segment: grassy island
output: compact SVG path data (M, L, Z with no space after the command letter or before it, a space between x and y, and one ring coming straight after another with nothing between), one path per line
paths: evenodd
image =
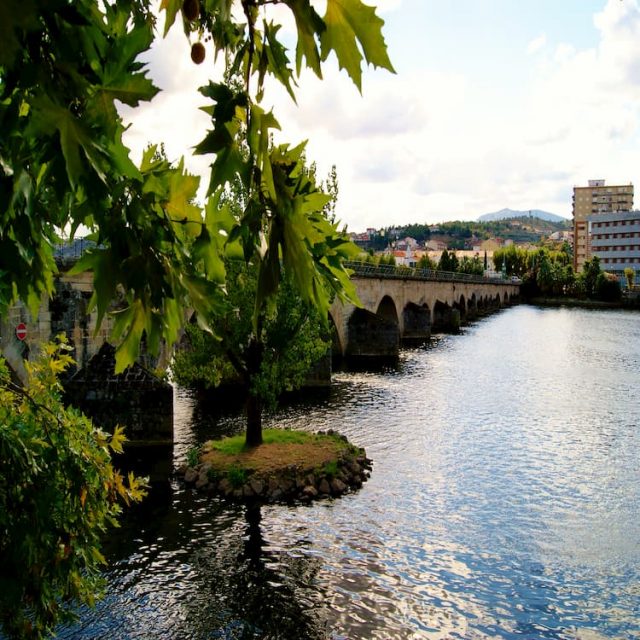
M268 429L263 432L263 445L248 448L242 435L209 442L189 453L187 464L180 470L186 484L211 494L238 501L286 502L293 501L308 502L315 499L340 495L359 488L369 476L371 464L364 450L353 445L343 436L333 431L313 433L278 429Z

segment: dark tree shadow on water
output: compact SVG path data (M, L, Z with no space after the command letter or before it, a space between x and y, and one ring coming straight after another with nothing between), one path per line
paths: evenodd
M293 638L313 640L323 640L330 637L314 608L321 596L313 589L313 581L319 569L319 561L303 554L273 546L264 538L262 523L262 509L258 504L246 507L242 543L235 561L235 571L229 575L226 590L229 595L228 600L235 618L232 624L240 622L238 633L215 635L211 637L242 639L257 638L273 640L287 640Z

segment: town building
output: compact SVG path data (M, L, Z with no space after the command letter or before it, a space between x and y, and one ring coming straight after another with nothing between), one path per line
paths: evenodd
M582 271L583 263L591 257L591 252L589 230L589 218L621 211L631 211L633 207L633 201L634 189L632 184L625 185L607 186L602 179L588 180L588 187L574 187L573 194L574 268L577 272Z
M631 268L635 271L640 271L640 211L621 211L619 212L595 214L587 218L590 229L590 238L591 256L599 256L601 269L623 278L625 268Z

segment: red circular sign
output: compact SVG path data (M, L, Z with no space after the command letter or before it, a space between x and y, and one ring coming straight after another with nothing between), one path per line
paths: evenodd
M27 328L25 324L23 323L19 323L16 327L15 332L17 339L21 341L25 340L25 339L27 335Z

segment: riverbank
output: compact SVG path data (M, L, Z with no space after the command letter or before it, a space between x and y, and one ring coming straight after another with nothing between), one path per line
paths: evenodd
M623 299L619 301L601 301L595 300L564 297L545 297L539 296L526 299L525 303L538 306L555 307L570 307L592 309L640 309L640 299Z
M187 485L204 492L234 501L283 502L299 501L306 502L321 498L336 497L360 488L369 476L372 462L367 458L365 450L352 444L343 436L331 430L314 434L300 431L272 429L264 431L264 443L258 447L245 449L243 435L205 443L201 448L190 453L188 463L179 470L179 474Z

